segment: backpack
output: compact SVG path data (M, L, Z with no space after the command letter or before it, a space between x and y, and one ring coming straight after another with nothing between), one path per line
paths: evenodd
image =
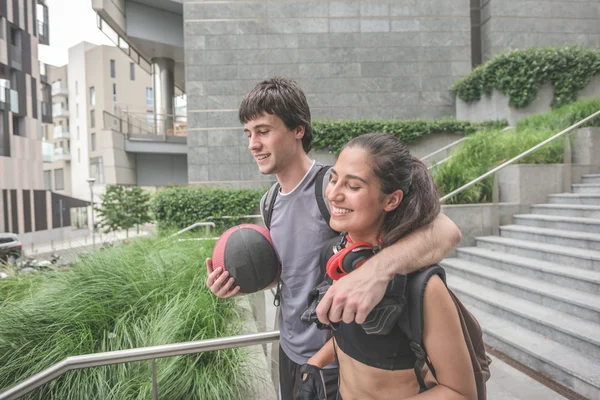
M320 211L325 221L329 224L330 216L329 206L325 194L325 188L329 181L331 165L321 165L316 177L315 188L315 196ZM270 230L273 209L277 195L280 189L280 184L276 181L267 192L262 196L260 203L260 210L262 218L266 228Z
M410 275L407 294L409 307L404 313L408 312L408 318L403 318L399 325L409 339L411 349L416 358L414 370L422 392L428 389L423 376L427 374L426 364L435 379L435 371L428 358L424 347L423 340L424 308L423 310L425 288L428 281L433 275L438 275L446 286L446 278L444 269L436 264ZM486 354L481 327L475 317L469 312L452 291L448 289L451 297L456 307L474 371L477 390L477 400L486 400L486 383L490 376L489 366L492 360Z

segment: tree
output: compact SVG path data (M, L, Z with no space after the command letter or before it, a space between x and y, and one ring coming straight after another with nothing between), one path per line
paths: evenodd
M126 236L128 239L128 230L134 226L143 224L152 221L149 211L150 209L150 195L140 187L135 186L129 187L118 185L108 185L106 191L102 198L101 207L97 209L100 218L99 225L105 228L105 233L113 232L124 229L126 230Z

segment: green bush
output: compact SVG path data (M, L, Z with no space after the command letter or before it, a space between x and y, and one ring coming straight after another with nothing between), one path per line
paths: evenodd
M409 143L423 136L438 133L452 133L466 135L481 129L498 128L507 126L505 121L492 121L478 124L465 121L460 121L448 118L437 120L363 120L341 121L313 121L313 128L314 134L313 145L314 149L326 149L337 155L345 144L352 138L366 133L381 132L393 134L404 143Z
M451 89L460 99L466 102L473 102L479 100L483 94L490 95L493 88L498 90L509 97L509 103L516 107L526 107L534 100L541 85L547 82L552 83L554 90L553 107L558 107L577 101L578 92L587 86L593 76L600 73L600 51L581 47L565 46L556 48L532 48L514 51L499 55L483 65L475 69L467 76L456 82Z
M204 260L210 253L213 243L190 241L182 242L147 238L86 256L68 270L50 273L48 279L35 287L33 291L5 301L0 313L0 392L69 356L221 337L238 333L240 317L232 301L218 299L205 287L206 271ZM243 399L251 377L240 370L248 355L242 348L156 359L159 395L160 399ZM73 400L78 399L119 400L151 398L151 361L143 361L71 372L38 389L24 398ZM12 277L3 280L2 285L12 282Z
M484 131L471 135L452 153L452 157L447 162L433 168L433 176L441 196L453 191L504 162L512 158L597 111L600 110L600 99L595 100L585 100L559 108L549 113L541 114L530 117L519 122L515 129L504 132L500 130ZM492 176L447 200L445 204L482 203L491 201L492 183ZM558 163L563 162L563 140L559 138L519 161L520 164ZM600 126L600 118L595 118L586 126Z
M160 230L181 229L198 222L208 221L210 216L238 216L255 214L258 210L259 201L264 192L260 190L193 187L172 187L156 193L152 200L151 208ZM222 220L216 219L214 221L218 229L222 229L226 226L232 226L242 222L238 219Z

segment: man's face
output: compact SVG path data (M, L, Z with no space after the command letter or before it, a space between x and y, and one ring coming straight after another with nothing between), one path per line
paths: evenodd
M298 150L303 151L301 141L304 134L304 128L300 126L293 130L289 130L281 119L275 115L264 113L264 114L244 124L244 131L247 135L249 141L248 147L257 163L260 173L265 174L277 174L286 168L294 160Z

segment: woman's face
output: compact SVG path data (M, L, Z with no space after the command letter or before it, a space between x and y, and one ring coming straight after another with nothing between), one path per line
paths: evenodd
M389 211L389 196L382 195L380 182L372 170L370 163L370 155L363 148L351 147L343 150L332 169L331 179L326 189L326 194L330 204L331 214L330 226L335 230L341 232L349 232L354 242L366 241L377 245L377 239L386 211Z

